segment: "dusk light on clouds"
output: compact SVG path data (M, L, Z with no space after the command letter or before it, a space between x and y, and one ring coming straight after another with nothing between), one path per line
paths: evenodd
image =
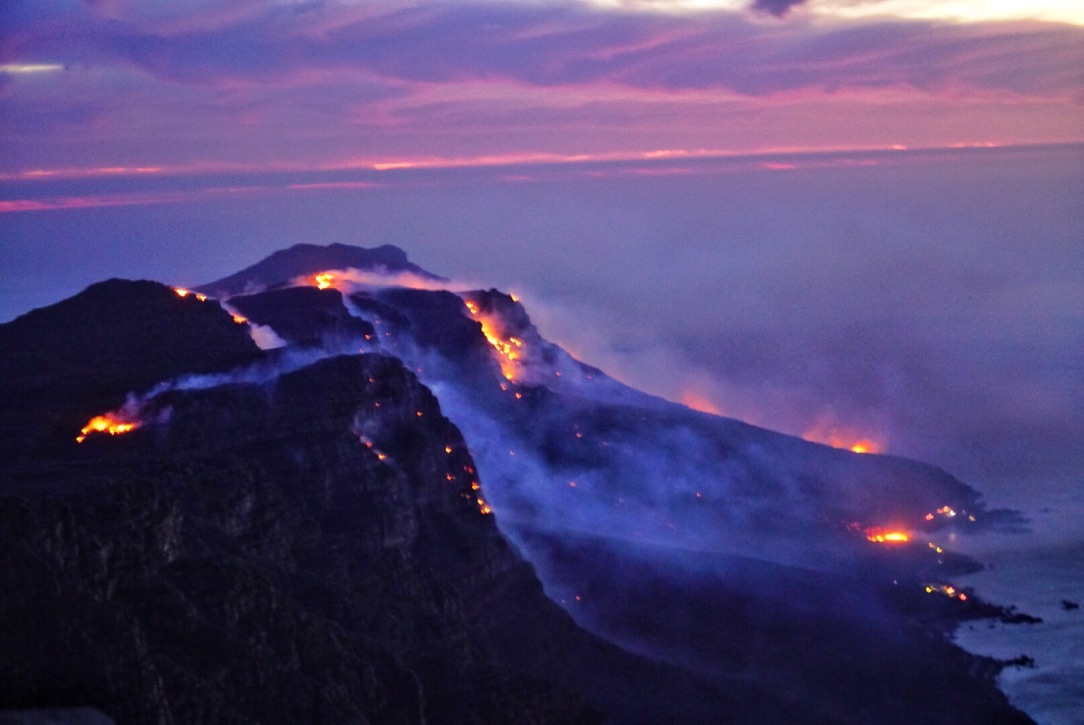
M1084 12L1074 3L817 2L762 0L755 2L253 2L226 0L202 3L120 2L18 4L0 18L0 102L5 122L0 172L8 179L127 173L306 170L648 158L651 153L698 156L769 152L1078 142L1081 138Z

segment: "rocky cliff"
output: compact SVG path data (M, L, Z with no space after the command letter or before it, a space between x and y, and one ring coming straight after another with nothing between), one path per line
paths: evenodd
M946 500L982 513L976 493L943 472L899 459L859 457L680 408L623 387L541 339L520 304L500 293L389 288L323 289L283 286L297 271L347 256L414 272L402 256L304 247L296 268L287 255L255 268L268 292L232 296L227 304L289 342L283 350L259 351L247 328L218 303L154 283L111 281L0 327L0 397L17 416L4 420L0 486L0 709L92 706L121 722L894 722L1027 722L991 684L994 663L965 655L940 635L952 618L977 615L976 604L911 594L939 564L924 545L895 553L875 549L846 523L854 517L915 517ZM75 436L91 417L112 410L131 428Z

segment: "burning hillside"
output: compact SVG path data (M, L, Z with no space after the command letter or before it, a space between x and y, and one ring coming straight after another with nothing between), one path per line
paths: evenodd
M93 417L81 430L79 434L75 439L77 443L82 443L88 435L95 433L102 433L110 435L119 435L130 432L140 425L138 421L117 413L108 413Z
M977 493L942 471L908 460L839 450L688 409L625 387L542 338L519 300L495 290L462 290L410 264L398 250L302 247L287 251L199 291L122 285L0 327L5 356L37 344L36 359L59 360L75 329L80 354L109 363L56 369L78 384L41 388L31 373L3 381L9 400L31 401L41 425L3 465L14 481L3 530L26 532L26 540L6 543L7 571L18 572L4 616L33 614L48 647L6 628L0 646L30 662L18 673L0 663L0 695L15 676L32 678L37 693L74 692L92 703L123 702L123 716L198 721L207 713L184 695L195 688L219 711L254 720L364 717L372 721L635 720L692 722L861 721L1020 721L968 656L915 623L911 592L941 616L945 596L972 605L937 569L950 553L927 539L943 527L980 526L984 512ZM259 351L248 329L267 329L283 347ZM48 657L54 636L78 649L72 657ZM868 434L840 440L841 448L874 450ZM73 428L91 416L77 440L101 435L103 446L76 446ZM159 347L143 345L160 330L174 335ZM113 446L103 442L141 427L146 431ZM101 485L76 485L93 465ZM924 679L883 676L890 672L924 672ZM47 474L57 486L24 485ZM48 420L74 421L56 434ZM141 406L115 408L127 394ZM575 625L542 592L566 606ZM51 578L37 587L35 570Z

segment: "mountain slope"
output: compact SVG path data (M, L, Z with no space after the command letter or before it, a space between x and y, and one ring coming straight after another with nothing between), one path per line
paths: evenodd
M434 281L445 281L442 277L430 273L410 262L403 251L391 245L386 245L370 249L340 244L321 246L309 244L297 244L290 248L274 253L263 260L232 275L201 286L200 291L212 296L237 295L283 285L298 276L311 275L328 270L356 269L386 273L408 273Z
M403 276L335 282L337 289L283 288L281 283L311 274L313 250L304 245L275 255L273 289L225 300L292 344L270 353L244 349L257 360L223 375L190 377L185 372L222 370L220 353L188 334L182 349L144 350L143 369L118 369L91 399L123 407L135 430L72 440L87 416L105 411L81 408L70 428L42 427L31 448L0 458L0 567L9 596L0 606L0 706L91 705L130 721L269 720L484 722L594 721L607 716L616 722L1027 722L992 685L994 663L962 653L942 636L956 619L990 613L984 603L924 593L923 583L944 581L957 559L926 546L926 538L982 526L989 517L976 492L944 472L913 461L843 452L684 408L627 388L542 339L519 302L494 290L465 292L397 287ZM32 417L49 417L79 385L53 388L20 376L7 388L14 401L33 398ZM85 345L117 351L144 334L135 323L94 325ZM892 549L867 540L867 528L904 526L915 541ZM232 338L248 329L208 299L207 331L225 324ZM15 347L43 331L24 321L0 332ZM139 325L166 325L179 308L169 305ZM146 368L166 373L149 392ZM56 320L57 310L44 310L34 320Z

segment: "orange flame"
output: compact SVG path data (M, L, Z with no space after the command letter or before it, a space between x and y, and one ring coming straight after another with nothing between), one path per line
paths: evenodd
M233 321L238 324L244 324L248 322L247 318L241 315L237 314L233 314L232 317Z
M120 419L115 412L93 417L81 430L75 440L79 443L83 442L90 433L107 433L111 435L120 435L131 431L138 427L138 422Z
M865 530L867 540L877 543L895 544L906 543L911 539L908 533L896 530L888 530L878 527L872 527Z
M504 377L511 381L515 380L517 369L517 362L521 357L521 351L524 345L523 341L517 337L511 336L506 340L502 339L498 334L490 318L480 314L480 310L474 302L468 300L464 303L472 317L481 323L483 333L487 340L500 355L498 360Z
M182 298L186 297L190 294L194 294L190 290L183 288L173 288L175 293ZM195 297L201 302L207 300L207 296L199 293L195 293Z
M957 599L962 602L966 602L968 598L967 594L948 584L927 584L924 591L928 594L933 594L938 593L948 597Z
M314 275L313 279L316 286L321 290L331 287L334 280L334 275L328 272L325 272Z
M884 450L881 445L870 438L847 432L842 432L836 425L827 425L820 423L802 433L802 438L808 441L825 444L836 448L843 449L862 454L871 454L880 453Z

